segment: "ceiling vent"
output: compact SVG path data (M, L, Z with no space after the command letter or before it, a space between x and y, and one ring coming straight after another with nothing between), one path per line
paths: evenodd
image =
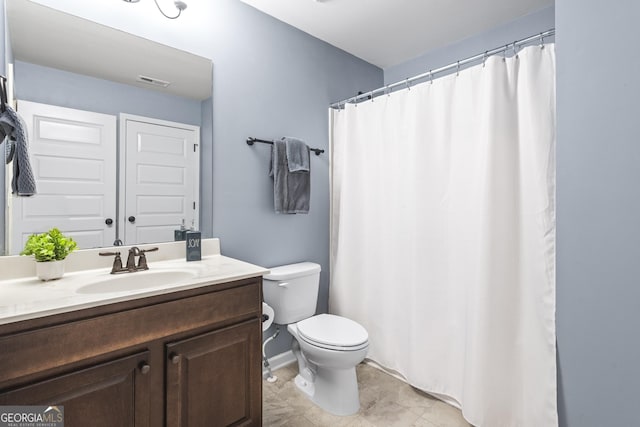
M163 87L168 87L170 84L170 82L150 77L141 75L138 75L137 80L136 78L137 81L145 83L151 85Z

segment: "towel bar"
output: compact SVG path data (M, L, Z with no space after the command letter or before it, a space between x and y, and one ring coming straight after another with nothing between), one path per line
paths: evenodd
M269 144L273 145L273 141L260 139L252 137L248 137L246 141L247 145L254 145L255 142ZM313 148L309 148L311 152L312 151L318 156L323 153L326 151L323 149Z

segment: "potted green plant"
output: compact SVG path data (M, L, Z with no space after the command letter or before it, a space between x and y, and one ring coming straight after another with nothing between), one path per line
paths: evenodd
M64 273L64 260L68 254L75 250L77 246L76 242L71 238L64 236L58 228L53 228L47 232L39 234L34 234L29 237L21 254L22 255L34 255L36 262L36 272L39 279L46 281L61 278Z

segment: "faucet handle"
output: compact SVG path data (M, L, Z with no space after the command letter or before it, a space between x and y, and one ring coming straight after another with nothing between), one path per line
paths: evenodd
M99 255L102 256L120 256L120 252L99 252Z
M138 264L136 270L148 270L149 268L147 262L146 257L144 253L141 253L138 260Z
M139 257L137 269L140 270L148 270L148 266L146 257L145 253L148 252L158 251L159 247L156 247L152 248L139 250Z
M99 252L100 257L101 256L115 256L114 261L112 267L111 274L115 274L123 271L122 267L122 263L120 255L120 252Z

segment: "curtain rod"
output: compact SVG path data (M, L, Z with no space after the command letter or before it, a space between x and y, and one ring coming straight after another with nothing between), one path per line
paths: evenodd
M433 79L433 75L446 71L455 69L459 71L462 66L481 59L484 61L490 56L504 52L507 52L510 48L517 54L517 48L530 43L535 40L539 40L542 47L545 37L555 36L555 29L553 28L543 32L484 52L455 62L445 66L390 84L355 96L341 101L330 104L330 107L339 109L347 103L357 103L364 100L372 99L375 95L391 93L393 89L397 88L401 86L409 87L412 82L428 78Z

